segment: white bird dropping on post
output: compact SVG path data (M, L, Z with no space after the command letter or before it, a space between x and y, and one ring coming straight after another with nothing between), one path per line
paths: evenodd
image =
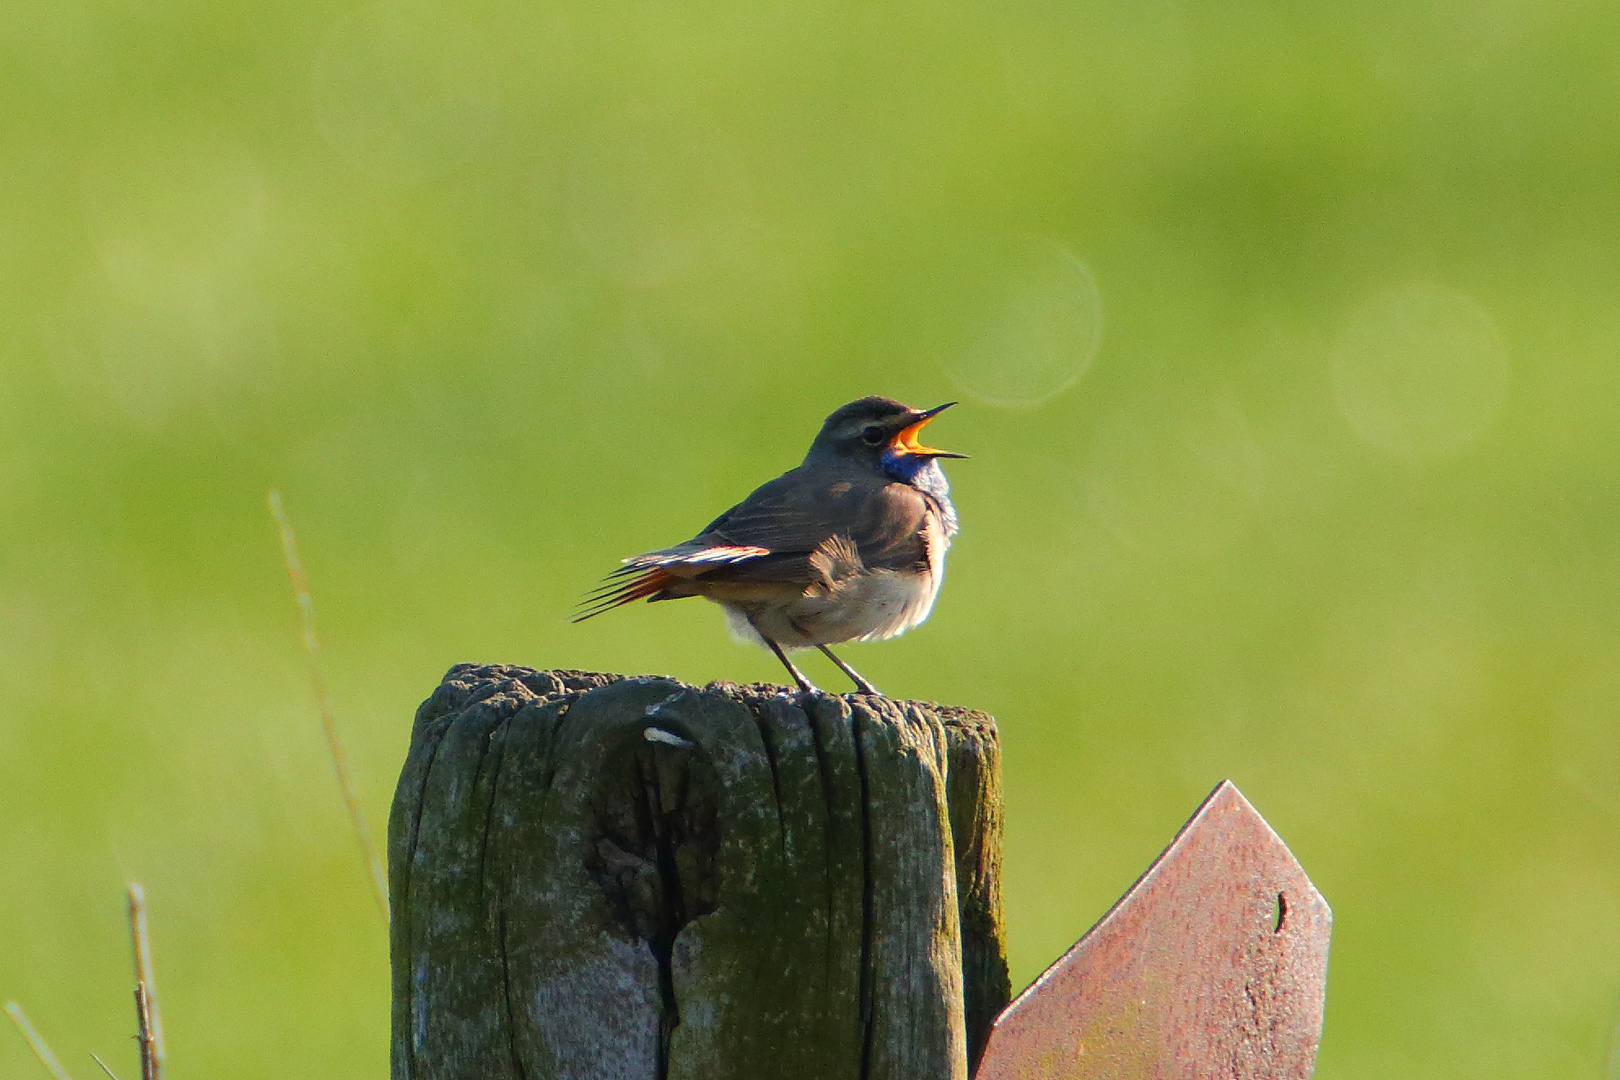
M1136 1080L1304 1080L1310 1076L1321 1031L1331 919L1330 909L1282 841L1230 781L1223 781L1137 883L1086 935L1004 1010L995 1022L974 1080L1096 1080L1128 1076Z

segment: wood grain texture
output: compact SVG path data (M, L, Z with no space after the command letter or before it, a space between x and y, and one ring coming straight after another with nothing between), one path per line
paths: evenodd
M454 668L418 713L389 825L393 981L392 1056L394 1080L597 1080L739 1080L770 1076L782 1080L966 1080L993 1018L1009 998L999 891L1000 827L999 754L993 720L970 711L869 696L803 696L772 686L686 686L673 680L465 665Z

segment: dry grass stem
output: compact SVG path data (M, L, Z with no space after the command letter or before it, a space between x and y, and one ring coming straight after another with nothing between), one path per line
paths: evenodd
M290 522L284 511L278 490L272 489L267 494L268 505L279 532L286 566L300 614L303 641L310 661L310 671L318 709L344 801L368 870L376 900L386 920L388 916L387 887L381 861L368 829L362 809L351 779L347 759L338 736L332 704L321 664L318 639L316 635L312 598L305 573L297 554L296 541Z
M72 1080L70 1075L32 1024L16 1001L8 1001L5 1006L6 1011L44 1068L57 1080Z
M110 1080L120 1080L117 1076L103 1060L97 1055L92 1052L90 1055L95 1062Z
M152 963L144 890L138 883L130 882L127 887L128 914L138 997L145 1000L145 1005L137 1004L137 1019L145 1025L140 1028L144 1078L146 1069L145 1062L150 1044L155 1069L161 1068L165 1052Z
M145 982L138 982L134 991L138 1029L138 1041L140 1058L141 1080L161 1080L161 1063L156 1040L155 1020L152 997Z

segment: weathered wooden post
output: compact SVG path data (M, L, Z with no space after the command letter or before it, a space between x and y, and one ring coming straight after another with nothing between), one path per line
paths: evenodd
M965 1080L1009 994L999 894L1000 827L999 754L994 722L982 713L867 696L791 697L774 687L685 686L670 679L458 666L418 712L389 827L393 978L392 1073L395 1080L643 1080Z

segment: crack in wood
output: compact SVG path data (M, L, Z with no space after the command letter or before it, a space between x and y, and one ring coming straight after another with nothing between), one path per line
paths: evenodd
M769 720L765 713L767 706L763 703L750 701L744 703L753 719L771 772L772 787L779 831L784 857L787 853L787 827L784 815L781 781L777 760L777 754Z
M681 1019L674 983L673 950L678 934L693 920L716 910L718 886L714 865L720 842L717 807L708 763L692 752L645 741L623 747L608 761L594 794L593 823L597 839L587 855L587 865L625 935L646 943L656 961L660 1003L657 1080L666 1080L671 1038Z

